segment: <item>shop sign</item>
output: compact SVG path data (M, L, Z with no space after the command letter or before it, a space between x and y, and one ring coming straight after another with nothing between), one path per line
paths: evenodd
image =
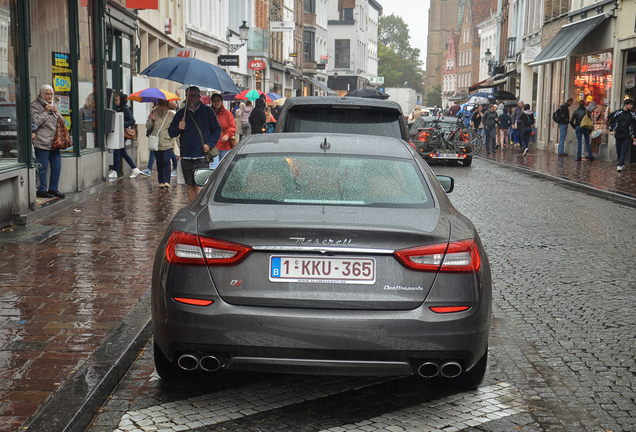
M625 88L634 88L636 83L635 75L633 74L627 74L625 78Z
M270 24L270 31L274 32L289 31L294 31L295 27L295 25L294 21L271 21Z
M316 69L319 70L326 70L326 64L322 63L317 63L316 65Z
M70 109L71 74L72 70L69 63L69 53L52 52L52 81L55 94L55 98L54 102L63 118L67 129L70 129L71 124ZM68 151L72 151L72 147L70 147Z
M248 67L253 70L258 71L262 70L266 68L266 64L264 61L260 60L252 60L252 61L248 63Z
M185 58L194 58L196 53L195 50L188 48L180 48L175 51L175 55L176 57Z
M158 0L126 0L126 8L133 9L149 9L158 10Z
M239 65L239 56L237 55L221 55L219 56L218 57L218 64L221 66L234 66L238 67Z

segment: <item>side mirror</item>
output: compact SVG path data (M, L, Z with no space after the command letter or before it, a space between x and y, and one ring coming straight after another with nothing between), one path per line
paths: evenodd
M454 180L452 177L448 176L440 175L436 175L437 178L441 185L443 189L447 194L452 192L454 189Z
M194 171L194 182L196 186L200 186L201 187L205 185L210 177L214 171L214 169L198 169Z

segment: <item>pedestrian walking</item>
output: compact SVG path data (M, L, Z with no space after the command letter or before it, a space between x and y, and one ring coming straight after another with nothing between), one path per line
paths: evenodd
M255 102L255 106L251 113L249 118L249 122L251 126L251 134L260 134L264 133L263 129L265 124L267 120L265 110L265 100L259 97Z
M569 119L571 118L569 108L573 104L574 100L573 98L570 98L562 104L560 106L555 112L553 116L553 120L558 124L559 130L559 134L558 155L563 156L567 154L565 151L565 140L566 140L569 123Z
M486 112L482 115L482 120L484 127L485 141L486 153L490 154L491 150L494 154L496 151L495 147L496 137L495 133L496 131L496 126L499 121L498 116L496 111L496 107L493 103Z
M160 188L170 188L171 170L171 163L172 149L174 145L174 140L169 136L168 127L171 123L175 114L169 110L169 106L167 100L158 100L155 109L151 112L145 126L150 133L149 140L157 140L157 150L152 151L157 161L158 181Z
M512 122L513 134L513 140L511 146L512 147L515 145L520 145L520 129L518 125L519 118L523 112L524 108L524 103L521 99L515 108L513 113L511 117Z
M484 137L484 127L482 122L483 112L483 105L479 105L475 107L471 116L471 121L470 125L477 133L478 131L483 143Z
M248 100L245 105L241 104L241 107L240 111L241 115L241 123L242 135L241 139L249 136L252 132L251 126L249 120L251 113L253 109L252 102Z
M585 103L582 99L579 103L579 107L574 112L570 120L570 124L575 130L577 138L577 156L576 161L582 161L582 140L585 139L587 151L589 157L589 161L594 161L590 138L591 129L585 127L584 119L586 118L592 123L585 105Z
M202 168L209 168L209 163L206 159L206 153L215 147L221 136L222 129L212 108L201 103L200 91L198 87L189 87L187 93L187 105L176 113L168 129L170 137L179 137L181 166L189 200L191 203L202 189L194 183L194 170Z
M532 127L535 122L533 111L531 109L529 104L525 104L524 109L518 118L517 127L519 134L520 143L523 149L523 155L526 156L528 151L528 147L530 139L532 132Z
M36 157L40 165L38 171L40 183L35 195L40 198L65 198L65 195L58 190L60 174L61 174L61 150L52 148L53 143L57 129L57 123L59 112L57 108L53 103L54 92L51 86L46 84L41 87L40 92L36 99L31 103L32 119L32 131L34 125L38 128L33 132L33 144ZM47 173L49 165L51 166L50 179L50 183L47 191Z
M508 113L508 108L504 107L500 116L499 114L499 143L502 149L507 148L509 141L509 132L512 122L510 115Z
M130 176L130 178L136 178L141 172L126 151L126 145L125 143L127 139L124 134L124 145L122 148L114 150L113 159L114 170L109 173L109 178L116 179L121 169L121 159L124 159L132 169ZM122 93L117 93L114 98L117 112L122 112L124 115L124 129L130 128L135 125L135 120L130 109L127 104L127 95Z
M636 145L636 115L633 110L634 102L632 99L625 99L623 102L623 108L611 114L609 126L610 134L614 135L618 162L617 171L621 172L624 168L625 159L629 148L630 143ZM631 150L636 152L636 147Z
M222 96L219 94L213 94L211 97L212 106L222 129L222 134L216 146L219 151L219 161L232 149L236 130L235 116L223 106Z

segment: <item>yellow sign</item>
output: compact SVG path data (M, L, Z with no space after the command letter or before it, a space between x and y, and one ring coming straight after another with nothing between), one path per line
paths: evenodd
M65 123L67 130L70 130L71 124L71 117L69 116L62 116L63 119Z
M56 75L54 78L54 85L53 85L55 92L66 92L70 91L71 87L71 80L70 76L62 76Z

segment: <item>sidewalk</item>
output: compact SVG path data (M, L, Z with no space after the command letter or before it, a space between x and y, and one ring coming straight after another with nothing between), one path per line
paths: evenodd
M626 165L622 172L616 172L617 163L604 161L597 159L591 162L587 160L576 162L576 155L561 156L533 148L531 143L527 156L523 156L521 148L517 146L513 149L498 149L495 154L486 155L483 147L479 154L481 158L504 164L511 168L525 171L531 174L555 180L564 185L570 187L623 204L636 207L636 164ZM636 146L631 150L636 152Z
M151 178L140 176L135 179L124 177L94 194L43 217L27 227L11 227L0 231L0 432L17 431L83 432L151 336L149 286L156 247L173 215L187 203L185 186L173 184L170 190L158 189L156 175ZM618 174L614 163L595 161L576 162L574 156L561 157L532 148L525 158L519 149L497 151L496 155L478 159L498 163L628 205L636 206L636 165L629 166Z
M9 227L0 231L0 431L49 431L83 431L150 337L150 308L149 293L152 265L157 246L174 214L187 203L186 188L173 182L170 190L158 189L156 174L151 178L140 176L135 179L124 177L78 202L67 201L67 206L52 214L46 215L30 225Z

